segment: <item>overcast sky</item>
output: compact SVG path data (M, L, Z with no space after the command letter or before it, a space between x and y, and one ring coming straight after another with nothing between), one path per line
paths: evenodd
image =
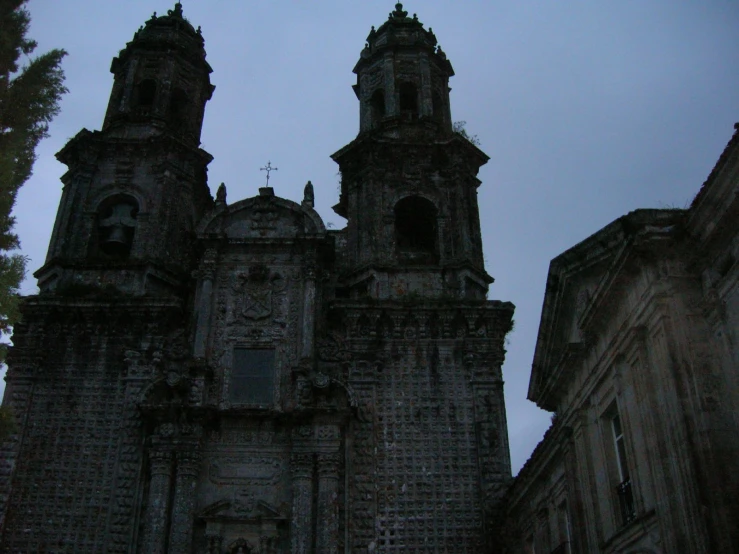
M686 207L710 172L739 119L739 3L734 0L507 0L416 0L404 6L434 32L455 69L451 97L453 120L463 120L491 159L480 173L479 199L487 271L496 279L489 298L512 301L517 307L504 370L513 472L518 472L549 425L550 416L525 400L549 260L632 209ZM259 170L269 159L278 169L270 181L279 195L299 201L307 179L316 186L316 210L338 229L346 223L329 208L337 202L338 169L328 156L353 139L358 131L358 103L350 86L356 82L352 71L372 24L379 27L393 8L393 1L306 0L185 0L184 15L203 32L216 91L207 108L201 146L215 157L208 172L212 192L224 180L230 202L255 195L265 176ZM17 229L32 273L43 263L61 191L60 177L66 169L53 155L82 128L100 129L111 88L110 61L155 10L162 14L175 3L162 0L31 0L31 37L39 41L39 53L58 46L70 52L64 63L69 91L47 139L40 145L33 178L22 187L16 207ZM34 294L35 279L27 278L21 292Z

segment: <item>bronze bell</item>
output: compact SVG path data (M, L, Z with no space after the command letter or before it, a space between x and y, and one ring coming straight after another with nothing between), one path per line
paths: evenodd
M109 216L99 222L102 233L100 245L103 251L107 254L122 257L126 257L130 251L133 233L136 223L134 215L136 208L126 202L122 202L111 207Z
M104 241L104 243L109 244L112 246L115 244L128 245L128 239L126 235L126 231L125 226L120 223L112 225L108 229L108 235Z

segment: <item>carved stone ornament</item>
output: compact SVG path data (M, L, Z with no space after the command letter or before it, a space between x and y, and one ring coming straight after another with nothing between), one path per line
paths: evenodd
M319 357L322 361L333 362L348 362L352 360L352 355L342 336L337 332L333 332L319 340L317 346Z
M246 539L240 538L229 545L228 550L229 554L250 554L256 552L254 548Z
M313 383L316 388L324 389L328 387L330 383L330 379L329 376L321 372L315 374L313 379Z

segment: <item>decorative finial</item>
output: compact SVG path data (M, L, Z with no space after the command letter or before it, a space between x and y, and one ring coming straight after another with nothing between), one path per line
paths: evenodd
M408 13L408 12L403 10L403 6L402 3L398 2L395 6L395 12L391 13L391 17L399 18L402 19L407 17Z
M312 208L314 207L314 188L311 181L308 181L304 189L304 196L302 204L308 206Z
M151 19L156 19L157 17L157 13L158 12L154 11L151 17Z
M216 196L216 200L215 202L216 206L225 206L227 203L226 199L227 197L227 192L226 188L225 183L222 182L217 190Z
M201 26L198 26L196 32L198 35L202 35L202 31Z
M174 15L181 17L183 16L182 6L181 2L177 2L174 7Z
M265 167L259 169L266 172L267 173L266 180L266 187L269 187L270 172L272 171L276 171L279 169L271 166L271 161L268 161L268 162Z

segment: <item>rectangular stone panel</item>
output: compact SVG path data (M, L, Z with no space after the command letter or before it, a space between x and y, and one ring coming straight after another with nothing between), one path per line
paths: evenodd
M275 350L269 349L234 348L232 370L230 385L229 399L233 404L268 405L273 404L274 386L274 368Z

